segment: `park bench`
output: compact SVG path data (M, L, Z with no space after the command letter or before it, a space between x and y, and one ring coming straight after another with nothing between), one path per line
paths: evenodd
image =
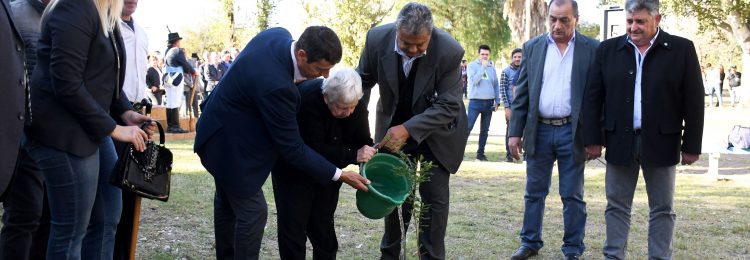
M711 178L719 180L719 161L722 154L729 154L750 155L750 149L742 149L734 147L727 148L725 143L723 146L719 146L709 147L703 152L708 153L709 164L707 174Z

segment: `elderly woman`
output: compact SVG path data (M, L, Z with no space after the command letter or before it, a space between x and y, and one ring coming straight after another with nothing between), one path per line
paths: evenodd
M349 165L368 161L375 154L369 129L366 103L358 103L363 94L360 76L352 69L347 68L332 72L327 80L319 79L306 81L300 85L301 107L297 117L300 132L305 143L339 168L343 168ZM338 245L334 228L334 213L336 209L341 182L332 182L323 186L301 172L305 170L293 168L287 162L280 160L275 166L272 173L275 200L278 212L278 234L280 255L281 259L305 259L307 236L313 245L313 259L335 259Z
M138 126L152 119L134 112L122 89L125 61L122 39L119 32L118 23L123 6L123 0L57 0L50 3L42 17L41 32L37 48L38 63L32 75L30 92L31 124L26 130L27 139L23 147L43 172L51 215L51 227L46 255L46 259L112 259L114 235L121 211L121 190L109 184L108 180L117 159L112 139L122 142L132 143L137 150L141 151L145 149L144 141L150 137Z

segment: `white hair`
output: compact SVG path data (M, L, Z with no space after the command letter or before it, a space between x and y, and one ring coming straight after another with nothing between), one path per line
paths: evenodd
M341 103L350 104L358 101L363 96L362 83L359 75L353 68L342 68L342 69L331 70L329 77L324 80L321 88L323 94L327 96L329 102L336 104L337 103Z

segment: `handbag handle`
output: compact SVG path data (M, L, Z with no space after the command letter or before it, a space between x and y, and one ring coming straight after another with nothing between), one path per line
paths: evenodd
M165 143L165 133L163 127L159 122L154 120L151 120L146 122L141 125L141 129L145 131L145 130L151 122L155 122L157 126L159 133L160 144L162 147Z

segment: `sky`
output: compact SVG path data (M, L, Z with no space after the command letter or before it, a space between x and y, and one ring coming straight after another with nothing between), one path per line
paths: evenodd
M174 32L183 32L193 27L206 23L211 14L220 11L220 0L140 0L136 11L133 15L134 19L143 27L149 37L149 51L159 50L163 51L166 47L167 32L167 25ZM295 38L300 35L304 27L302 18L305 14L300 4L300 0L277 0L276 12L272 17L271 25L287 28ZM597 8L598 0L578 0L579 6L580 20L599 24L602 18L602 12ZM255 6L255 0L235 0L240 6L240 12L251 18L251 13Z

